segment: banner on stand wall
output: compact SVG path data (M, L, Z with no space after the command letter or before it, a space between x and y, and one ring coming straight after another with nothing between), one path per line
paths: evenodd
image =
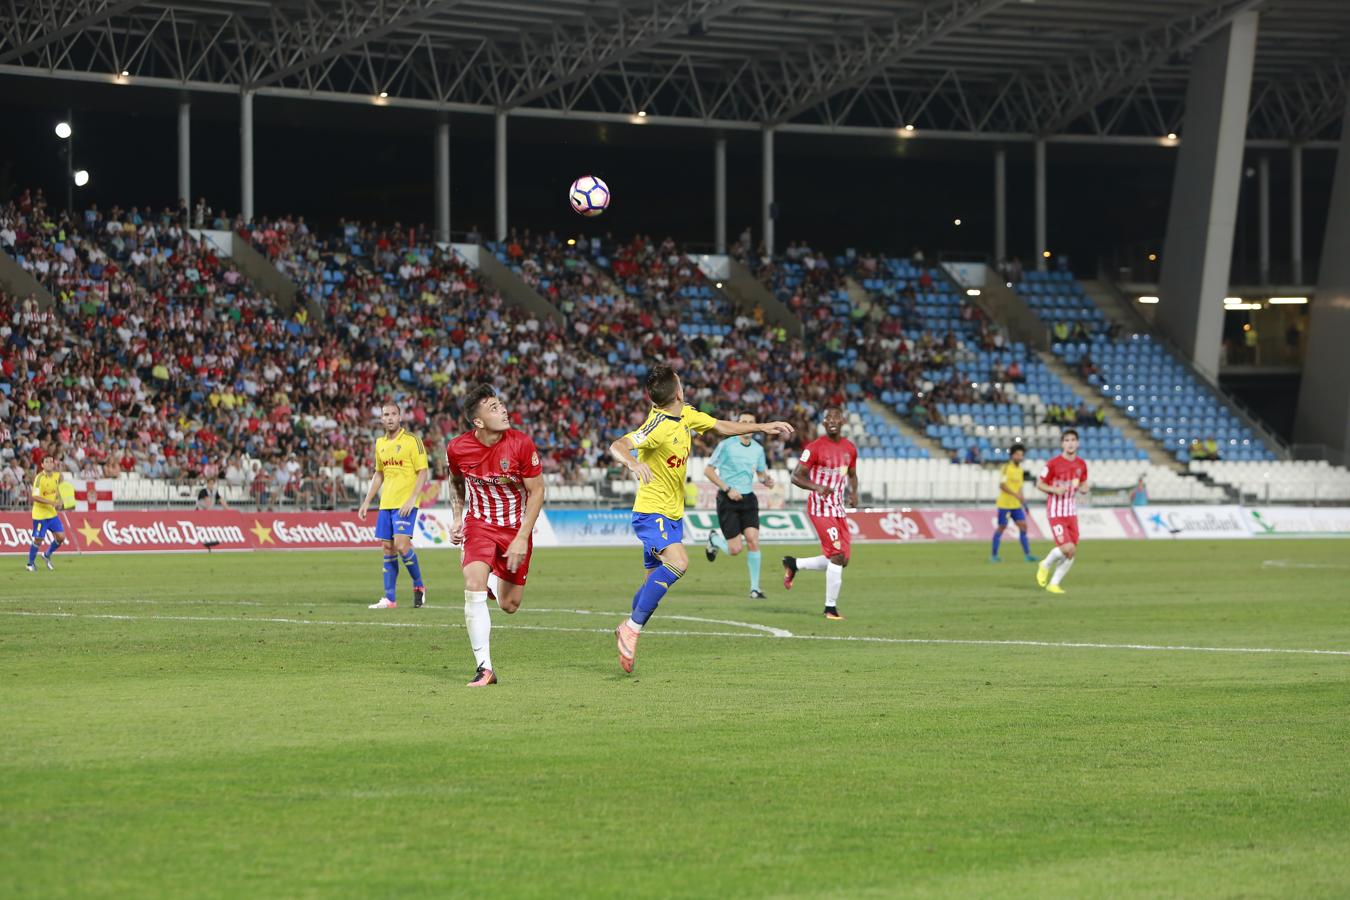
M1080 538L1093 540L1112 539L1140 539L1145 537L1145 533L1134 513L1128 508L1102 508L1080 507L1077 513ZM1047 515L1044 507L1039 506L1032 510L1032 517L1041 535L1048 537L1051 533Z
M1234 539L1251 537L1251 531L1248 526L1246 513L1239 506L1186 506L1148 505L1132 509L1145 536L1150 539Z
M1350 507L1246 507L1244 511L1249 529L1255 537L1305 536L1350 536Z

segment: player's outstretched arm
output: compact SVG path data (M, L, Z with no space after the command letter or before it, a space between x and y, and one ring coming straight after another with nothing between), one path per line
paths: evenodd
M636 458L631 454L635 447L630 437L626 435L612 442L609 448L610 456L633 475L642 486L651 481L653 474L649 466Z
M735 422L718 419L712 429L715 434L726 437L757 433L786 436L792 434L794 430L792 424L782 421L759 423L749 423Z

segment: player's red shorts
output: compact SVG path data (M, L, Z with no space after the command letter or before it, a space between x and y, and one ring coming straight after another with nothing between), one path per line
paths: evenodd
M473 562L483 562L488 564L493 572L502 580L517 585L525 585L532 552L532 537L529 543L525 557L514 573L507 570L506 552L519 529L492 525L473 519L467 519L465 523L462 562L462 568Z
M1067 544L1077 544L1079 540L1078 520L1076 516L1070 517L1053 517L1049 519L1052 536L1057 547Z
M820 517L809 515L811 521L819 538L823 553L828 557L842 553L846 558L850 558L851 548L851 536L847 519L840 517Z

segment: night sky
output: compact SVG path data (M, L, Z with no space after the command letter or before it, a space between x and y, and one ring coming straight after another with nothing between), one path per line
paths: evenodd
M798 237L830 252L852 247L908 254L916 244L928 252L992 253L992 143L790 135L777 135L778 248ZM513 224L569 232L671 235L693 249L710 249L713 239L713 134L699 129L514 119L509 121L509 213ZM322 225L343 216L408 223L433 220L432 178L434 114L417 111L255 97L255 205L259 214L298 213ZM0 198L12 197L25 186L42 186L51 197L64 194L64 164L53 126L73 109L77 165L91 171L92 184L77 191L77 203L163 205L176 193L176 94L168 90L85 84L0 76ZM1160 148L1052 146L1048 149L1050 248L1069 255L1079 275L1092 275L1099 260L1120 252L1161 250L1176 151ZM235 212L239 206L237 97L193 94L192 189L212 205ZM452 229L462 233L475 224L487 235L492 228L492 119L486 115L452 115ZM728 134L729 233L732 239L748 224L759 240L759 135ZM1032 166L1030 145L1008 146L1009 247L1026 260L1033 255ZM1334 159L1332 150L1305 151L1305 260L1319 257ZM1288 259L1288 153L1272 152L1272 250L1277 271ZM588 172L608 180L615 199L607 215L584 221L568 209L565 190L572 179ZM1246 178L1234 257L1256 260L1256 178Z

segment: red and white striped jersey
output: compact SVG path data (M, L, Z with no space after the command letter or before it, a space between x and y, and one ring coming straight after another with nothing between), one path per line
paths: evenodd
M472 431L462 434L447 445L447 461L452 474L464 478L466 498L466 520L477 520L490 525L506 528L519 528L527 496L524 486L524 479L540 475L542 470L539 454L531 439L519 430L509 429L491 446L485 446Z
M857 448L850 440L841 437L838 441L832 440L827 436L821 436L803 448L798 462L807 468L808 478L815 483L832 488L831 494L825 495L813 492L808 496L807 509L809 515L820 517L845 517L845 504L848 485L848 472L856 470Z
M1076 516L1076 494L1080 485L1086 483L1088 475L1087 465L1079 456L1069 459L1060 454L1048 461L1039 474L1038 478L1053 487L1068 487L1069 491L1061 495L1052 494L1047 496L1047 514L1049 518L1064 518Z

